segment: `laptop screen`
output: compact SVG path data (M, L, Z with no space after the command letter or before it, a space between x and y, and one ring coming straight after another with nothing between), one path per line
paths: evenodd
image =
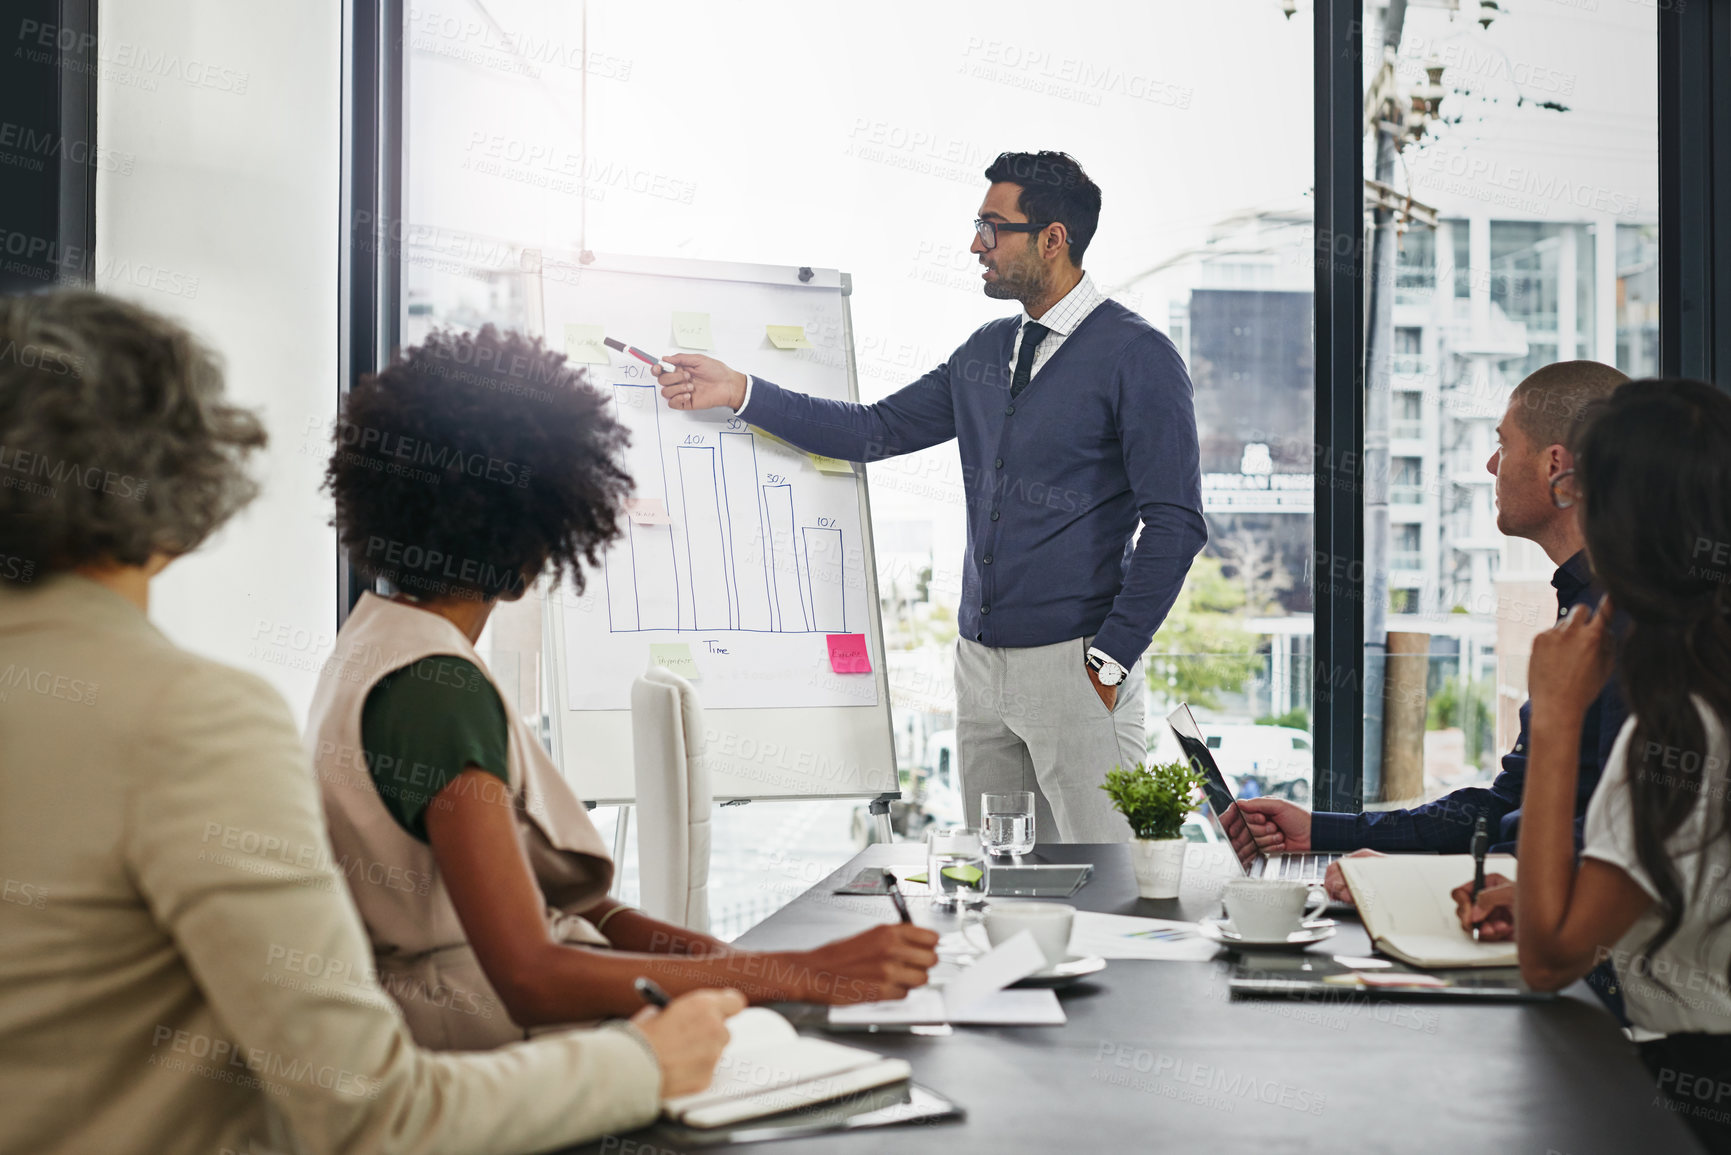
M1168 722L1191 764L1203 777L1203 789L1209 800L1211 810L1217 815L1222 814L1235 802L1235 796L1215 761L1187 704L1181 704L1168 716Z
M1191 764L1202 775L1202 788L1208 800L1207 815L1221 841L1232 844L1233 840L1224 823L1228 811L1235 801L1235 795L1218 766L1187 704L1180 704L1168 717L1168 722ZM1232 819L1234 826L1243 821L1234 815Z

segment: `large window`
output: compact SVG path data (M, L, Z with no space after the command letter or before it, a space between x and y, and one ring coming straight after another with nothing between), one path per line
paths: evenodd
M1381 717L1375 670L1340 670L1339 630L1312 641L1318 600L1362 614L1373 654L1390 633L1423 637L1427 727L1421 781L1384 781L1380 725L1366 729L1364 804L1390 805L1490 776L1512 737L1532 631L1548 614L1553 558L1499 532L1488 461L1507 392L1530 370L1555 360L1592 357L1641 375L1658 370L1657 49L1650 6L1406 4L1395 28L1384 0L1363 4L1363 89L1372 108L1364 149L1367 207L1382 207L1364 261L1367 373L1337 363L1339 331L1318 346L1313 299L1322 254L1356 229L1334 208L1327 250L1314 229L1324 188L1312 143L1313 27L1269 0L1183 5L1099 4L1084 25L1051 27L1048 8L1023 0L979 14L899 0L861 20L856 12L755 0L747 18L716 5L595 6L540 0L445 0L409 8L404 34L400 331L411 342L436 325L525 324L536 250L835 266L853 274L854 344L863 399L882 397L937 362L976 325L1007 310L980 295L967 245L985 164L1001 149L1061 147L1080 157L1106 190L1105 214L1086 266L1100 287L1172 335L1195 381L1210 542L1148 659L1150 719L1184 699L1219 738L1231 727L1309 727L1356 697L1316 694L1310 655L1326 651L1334 684L1364 675L1366 715ZM954 768L953 705L948 676L964 529L960 468L950 446L871 467L872 495L906 832L937 815L924 788ZM729 807L717 824L718 908L729 931L755 919L763 900L727 892L771 868L795 882L846 858L868 826L852 801ZM1317 577L1315 476L1351 470L1364 453L1365 530ZM494 649L516 668L523 710L540 701L537 623L498 628ZM1342 392L1369 382L1364 443L1319 438L1316 414L1334 431ZM725 80L669 83L667 59L726 61ZM1378 149L1384 128L1400 134L1399 148Z
M1367 807L1399 804L1493 777L1516 732L1532 635L1554 616L1553 560L1534 544L1501 533L1488 462L1509 392L1528 372L1555 361L1582 358L1612 363L1635 376L1657 372L1657 42L1653 11L1641 5L1503 4L1507 12L1481 13L1478 5L1404 5L1404 21L1393 27L1386 2L1364 5L1367 85L1392 85L1406 139L1379 158L1374 135L1366 139L1366 175L1413 199L1388 222L1400 245L1393 308L1370 316L1369 349L1389 348L1392 361L1387 555L1367 546L1366 571L1389 574L1388 614L1368 615L1366 643L1381 642L1384 631L1423 637L1426 714L1422 751L1388 750L1375 723L1366 728ZM1411 657L1390 664L1385 685L1400 692L1415 684ZM1380 686L1367 683L1367 714L1375 717ZM1386 51L1393 77L1377 75Z
M1096 4L1083 22L1052 22L1050 6L1018 0L990 12L903 0L869 10L754 1L748 13L715 4L591 5L541 0L438 1L410 6L405 27L401 334L412 342L437 325L524 324L535 249L837 267L853 275L854 344L863 399L885 396L944 358L975 326L1011 310L983 296L969 245L987 163L1001 150L1060 148L1078 157L1105 190L1105 213L1085 264L1099 288L1169 332L1187 357L1196 389L1211 542L1148 661L1152 741L1172 703L1190 701L1210 728L1283 723L1302 735L1309 725L1313 437L1311 28L1265 0L1224 0L1206 5ZM965 529L960 468L953 445L872 466L870 477L898 758L911 807L896 816L905 833L949 817L925 788L954 758L949 667ZM717 913L729 933L764 913L763 880L788 878L792 893L852 853L866 831L861 802L729 806L717 816L714 871ZM493 639L519 670L524 710L538 697L533 621ZM704 61L701 84L671 74L668 61Z

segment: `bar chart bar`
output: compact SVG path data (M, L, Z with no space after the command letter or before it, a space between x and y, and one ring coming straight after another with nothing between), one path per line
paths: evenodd
M720 433L720 459L725 500L728 553L733 579L736 628L754 631L772 631L770 576L765 526L759 491L755 437L748 433Z
M684 536L687 562L682 601L691 607L690 623L699 630L726 629L731 627L731 599L714 447L705 446L678 446L676 451L682 496Z
M807 603L811 608L812 628L820 632L831 633L846 632L844 591L843 538L840 528L805 526L801 530L806 564Z
M805 632L811 629L806 609L802 562L795 533L791 484L762 486L769 527L769 560L773 582L777 632Z
M682 563L675 550L673 528L669 525L629 525L626 541L611 550L606 568L609 610L615 630L678 629L680 624L676 585ZM633 498L661 500L665 508L671 509L660 437L656 386L615 385L613 389L617 418L632 434L624 465L634 480Z

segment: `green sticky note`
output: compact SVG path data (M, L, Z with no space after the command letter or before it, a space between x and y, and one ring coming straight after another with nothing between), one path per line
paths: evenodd
M983 871L978 867L967 865L944 867L940 873L945 877L950 878L969 886L976 884L983 876Z
M854 471L851 463L842 460L815 454L809 454L810 459L819 472L834 475L838 474L853 475Z
M664 668L690 681L701 681L701 675L690 649L689 643L677 642L673 643L650 643L650 665Z
M812 344L808 339L803 325L779 325L771 324L766 326L768 339L776 348L787 350L792 349L813 348Z
M565 328L565 350L568 360L582 364L610 365L611 361L604 340L606 333L604 325L568 324Z
M710 317L709 313L675 311L672 315L672 324L675 342L683 348L708 350L712 348Z
M924 884L928 882L928 875L924 872L920 872L922 873L907 875L904 881Z

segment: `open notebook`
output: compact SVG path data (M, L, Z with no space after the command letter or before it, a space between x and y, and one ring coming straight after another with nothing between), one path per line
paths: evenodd
M1470 855L1431 855L1414 854L1340 859L1339 863L1372 944L1385 953L1413 966L1424 968L1503 967L1519 965L1515 942L1478 943L1461 927L1450 891L1474 878L1474 861ZM1516 878L1516 863L1513 855L1493 855L1486 858L1486 873Z
M710 1086L703 1091L663 1101L665 1114L691 1128L718 1128L832 1100L909 1078L912 1069L905 1060L887 1058L862 1049L815 1038L802 1037L784 1017L766 1008L749 1008L728 1019L731 1041L723 1052Z

